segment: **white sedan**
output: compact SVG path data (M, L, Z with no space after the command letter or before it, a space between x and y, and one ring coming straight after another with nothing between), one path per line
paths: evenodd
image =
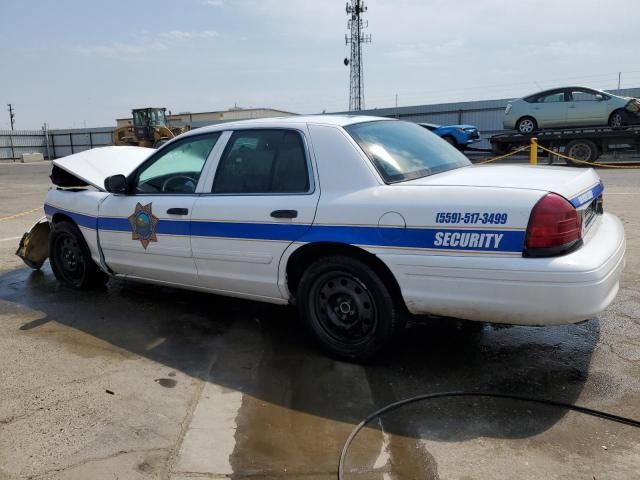
M531 134L542 128L563 127L600 126L621 127L630 123L637 123L639 119L638 114L640 110L640 100L632 98L619 96L609 93L584 87L563 87L536 93L520 99L510 101L506 106L503 123L505 129L516 129L522 134Z
M57 279L66 286L80 289L104 282L111 276L280 304L297 304L301 318L321 345L330 353L343 359L364 360L376 354L403 325L407 314L430 314L478 321L530 325L546 325L578 322L592 317L606 308L616 295L624 262L625 244L623 228L617 217L603 212L602 183L593 170L521 166L472 166L466 157L432 133L415 124L382 118L349 116L302 116L222 124L191 131L155 150L132 147L109 147L92 150L54 161L53 180L58 186L48 192L45 208L51 266Z

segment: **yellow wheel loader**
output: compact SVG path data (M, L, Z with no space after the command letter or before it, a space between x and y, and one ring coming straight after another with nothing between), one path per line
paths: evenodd
M190 126L179 128L170 128L167 124L165 108L146 108L132 110L133 121L133 125L120 127L114 130L113 135L113 144L119 146L128 145L157 148L164 143L180 134L190 130Z

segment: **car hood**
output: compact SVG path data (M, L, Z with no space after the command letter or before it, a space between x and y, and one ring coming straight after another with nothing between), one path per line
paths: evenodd
M104 180L111 175L121 174L128 176L153 153L155 149L131 146L109 146L84 151L79 153L53 160L53 164L88 184L104 192Z
M570 200L577 196L589 190L600 183L600 178L593 169L579 169L564 167L556 167L517 165L473 165L409 181L397 183L392 185L409 187L433 185L438 186L463 186L505 188L536 190L557 193Z

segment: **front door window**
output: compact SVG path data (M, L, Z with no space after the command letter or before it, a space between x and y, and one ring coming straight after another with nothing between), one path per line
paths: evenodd
M145 163L137 173L134 182L134 190L136 194L194 194L205 163L220 134L214 134L190 137L172 144L161 150L149 163Z
M561 92L556 92L543 96L542 96L537 99L537 103L542 103L546 104L555 103L560 103L565 101L565 96L564 91L559 91Z

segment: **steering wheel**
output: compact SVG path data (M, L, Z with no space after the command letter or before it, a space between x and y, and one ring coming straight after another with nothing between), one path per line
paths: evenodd
M161 191L167 193L177 192L182 193L193 193L195 190L197 184L197 180L189 176L185 175L179 175L172 177L168 178L162 183ZM175 185L175 187L181 187L181 190L177 190L174 188L170 188L172 183L173 183L179 180L184 180L180 185Z

